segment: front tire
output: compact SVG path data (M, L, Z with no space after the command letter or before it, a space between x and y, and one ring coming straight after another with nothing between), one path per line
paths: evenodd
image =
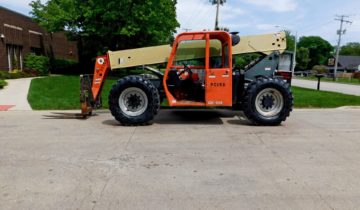
M116 84L114 84L110 92L109 97L109 108L112 114L118 122L119 121L122 125L137 125L148 124L154 117L157 113L159 109L160 105L160 99L158 91L155 87L150 81L145 79L140 76L126 76L126 77L119 79Z
M255 124L260 125L278 125L287 118L292 110L293 104L293 98L291 90L289 84L278 78L260 78L255 81L249 84L246 91L243 103L243 110L245 115L249 120Z

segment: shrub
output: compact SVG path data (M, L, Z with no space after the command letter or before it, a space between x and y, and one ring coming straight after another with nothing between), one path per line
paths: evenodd
M55 59L51 61L51 73L60 74L77 74L79 73L78 68L78 64L76 61L63 59Z
M325 74L329 73L329 71L325 66L321 65L316 65L314 66L313 66L312 70L316 71L315 72L315 74Z
M13 70L10 74L8 71L1 71L0 69L0 79L4 80L7 79L15 79L22 78L33 77L38 76L38 72L29 70L25 70L21 71L17 70Z
M0 89L1 89L8 84L7 83L7 82L3 80L0 79Z
M355 78L360 79L360 72L355 72L353 76L353 78Z
M48 57L44 56L40 56L30 53L32 54L28 54L25 58L25 67L29 68L29 69L38 71L40 75L46 75L49 73L50 67L50 62Z

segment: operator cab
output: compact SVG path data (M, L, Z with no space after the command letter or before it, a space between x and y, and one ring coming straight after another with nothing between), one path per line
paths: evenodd
M232 106L232 77L231 39L229 33L222 31L208 32L191 32L178 35L173 45L172 52L169 59L163 82L166 95L170 106Z

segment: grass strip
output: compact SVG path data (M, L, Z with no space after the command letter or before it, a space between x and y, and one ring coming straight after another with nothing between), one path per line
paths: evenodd
M32 108L36 110L55 110L78 109L80 108L79 96L80 80L79 76L55 76L51 77L37 78L32 80L28 96L28 100ZM344 106L360 106L360 97L356 96L324 91L320 91L304 88L296 87L292 87L295 105L296 108L334 108ZM102 92L103 108L108 108L108 95L111 88L116 81L116 79L108 78L105 83Z

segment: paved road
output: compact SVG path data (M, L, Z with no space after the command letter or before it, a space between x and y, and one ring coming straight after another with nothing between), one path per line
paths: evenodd
M0 90L0 106L5 106L3 105L10 107L9 111L10 110L32 110L27 100L28 91L30 86L31 80L34 78L23 78L21 79L17 79L5 80L9 83L8 84L5 88Z
M321 82L320 85L320 90L324 90L329 91L342 93L347 94L360 96L360 85L343 84L339 83L327 82ZM310 88L313 89L317 89L317 81L306 80L300 79L293 79L292 81L292 85L300 87Z
M307 209L358 209L360 205L360 109L327 109L323 110L295 110L282 126L274 127L249 126L248 122L236 113L222 110L194 111L162 110L153 125L140 127L123 127L118 125L107 111L101 111L95 116L87 120L73 119L73 115L69 112L65 114L39 111L16 111L0 113L0 209L53 209L207 209Z

